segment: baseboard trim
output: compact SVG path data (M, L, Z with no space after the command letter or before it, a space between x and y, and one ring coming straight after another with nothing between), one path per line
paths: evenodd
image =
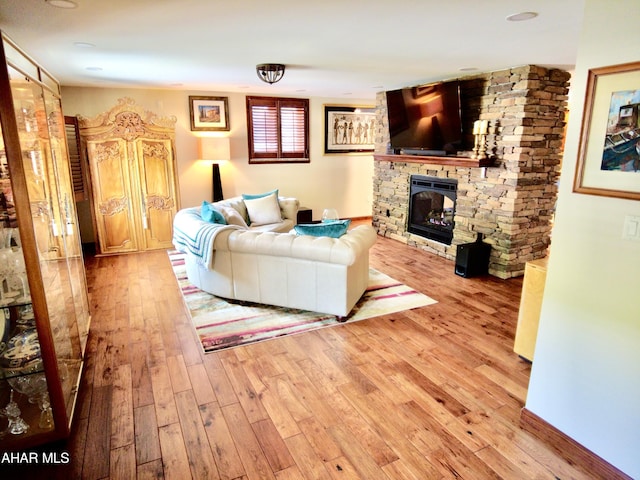
M522 408L520 418L520 427L540 440L550 447L559 455L572 465L577 466L595 479L610 480L633 480L633 479L550 424L529 410Z

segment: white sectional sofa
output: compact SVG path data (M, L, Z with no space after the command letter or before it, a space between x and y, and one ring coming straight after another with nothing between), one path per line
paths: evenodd
M313 311L344 317L348 314L367 288L369 276L369 250L377 239L376 231L369 225L357 226L338 238L321 237L276 231L267 231L243 227L226 225L216 228L215 236L210 245L212 255L208 261L198 252L193 252L174 237L176 248L186 253L186 270L190 282L204 291L225 298ZM186 230L185 223L192 224L187 228L193 232L195 214L199 214L199 207L179 211L174 222L174 231ZM202 229L207 230L212 228L210 223L200 220Z

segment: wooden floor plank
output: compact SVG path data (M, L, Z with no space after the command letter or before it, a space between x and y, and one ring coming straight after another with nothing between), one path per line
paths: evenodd
M291 413L281 401L276 391L268 390L262 393L261 402L270 419L282 438L285 438L299 434L300 430L298 423L294 418Z
M328 432L327 428L317 421L315 417L310 417L299 421L300 431L304 434L307 440L322 461L327 462L342 456L342 451L331 437Z
M179 423L173 423L159 427L159 438L162 454L163 475L166 480L184 480L192 477L187 452L186 443Z
M268 418L268 414L265 409L260 399L261 394L260 389L265 388L261 383L257 390L252 383L245 370L232 350L231 353L224 355L221 360L223 364L226 373L249 422L252 423Z
M288 468L296 464L288 450L284 441L273 424L270 419L266 419L253 423L252 427L258 441L259 442L273 472L277 472Z
M322 480L330 480L331 476L324 463L312 447L307 440L306 435L300 434L287 438L285 441L292 456L295 460L296 465L302 474L304 478ZM378 477L369 477L373 479Z
M136 476L137 474L136 480L164 480L164 472L161 459L159 459L146 463L137 465Z
M272 471L266 458L241 405L239 403L225 406L221 409L224 417L227 424L233 426L232 432L238 453L241 460L248 479L262 479L266 480L275 479L274 471Z
M219 478L218 472L208 439L204 426L201 420L197 403L195 396L191 390L178 392L175 397L177 409L183 435L183 439L191 467L192 477L197 478L215 479Z
M131 357L132 394L134 408L154 403L153 391L151 381L151 377L148 364L148 356L149 346L146 341L139 341L136 339L131 345L131 349L137 353Z
M132 443L127 445L112 449L110 452L110 473L109 478L115 480L127 480L135 478L137 474L135 448Z
M131 372L131 364L124 364L119 366L115 369L113 389L112 388L111 427L111 447L112 449L129 445L134 443L134 423Z
M105 453L110 451L110 446L112 390L112 386L102 386L93 388L91 407L88 422L86 448L83 455L84 459L82 471L82 477L88 480L101 479L109 475L109 456Z
M233 436L219 406L215 401L211 403L200 406L200 413L205 430L206 431L219 474L221 479L234 479L242 477L245 473L244 467L237 451Z
M346 428L340 425L329 426L328 431L334 441L341 449L351 465L355 468L361 478L366 479L378 479L382 480L387 478L381 466L359 442L355 442L353 433ZM387 463L382 463L383 466Z
M186 365L185 366L184 359L180 353L179 355L167 357L167 366L171 380L171 384L174 394L192 389L192 387Z
M202 405L216 401L216 396L212 386L209 381L204 364L199 363L197 364L193 364L187 367L187 371L198 405Z
M169 371L166 363L159 363L150 368L150 372L152 381L152 386L158 426L161 427L178 421L177 410L176 410L174 393L173 393Z
M136 448L136 458L137 464L144 464L161 458L161 454L155 410L155 405L144 405L134 409L135 444Z

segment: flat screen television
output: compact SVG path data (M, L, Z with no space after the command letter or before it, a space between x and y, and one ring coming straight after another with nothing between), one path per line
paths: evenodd
M414 87L405 88L386 92L391 147L395 153L422 155L451 155L464 149L461 115L460 81L447 81Z

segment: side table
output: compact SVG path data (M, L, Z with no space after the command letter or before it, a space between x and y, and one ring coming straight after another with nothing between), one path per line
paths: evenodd
M300 207L297 213L297 222L298 224L305 223L312 223L312 209L311 209L307 207Z

